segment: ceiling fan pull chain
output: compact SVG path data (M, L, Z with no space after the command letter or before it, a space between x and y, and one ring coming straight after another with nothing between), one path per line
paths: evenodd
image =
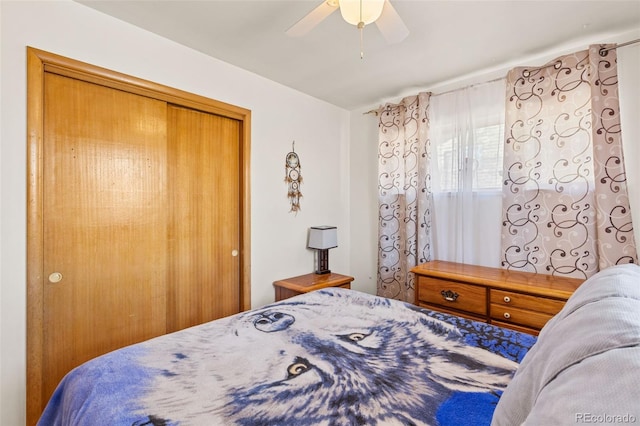
M363 31L365 24L364 25L363 14L363 0L360 0L359 4L360 8L360 19L358 24L358 28L360 33L360 57L362 60L364 56L363 41Z
M362 22L357 26L359 27L360 37L360 57L362 60L364 56L363 39L363 33L364 25L360 25L362 24Z

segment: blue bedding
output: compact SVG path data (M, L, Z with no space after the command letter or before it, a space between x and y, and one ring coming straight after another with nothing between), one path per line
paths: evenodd
M533 336L424 309L408 304L339 288L331 288L310 293L153 339L106 354L77 367L62 380L41 416L39 425L380 425L488 425L501 393L511 379L521 359L537 339Z

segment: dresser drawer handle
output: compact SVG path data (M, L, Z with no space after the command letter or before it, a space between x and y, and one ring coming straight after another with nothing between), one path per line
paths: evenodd
M506 312L503 315L505 319L509 319L511 317L510 313Z
M451 290L443 290L442 289L441 294L446 301L451 302L455 301L458 297L459 295L455 292Z
M504 296L504 299L503 299L505 303L509 303L511 302L511 298L508 296Z

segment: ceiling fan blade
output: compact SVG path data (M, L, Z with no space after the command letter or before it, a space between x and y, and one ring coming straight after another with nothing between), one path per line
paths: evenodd
M390 44L398 43L405 39L409 35L409 30L406 26L401 18L388 0L385 1L381 16L375 22L386 41Z
M324 1L317 7L287 30L286 33L288 36L297 37L302 36L306 34L336 10L338 9L338 2L329 0L328 1Z

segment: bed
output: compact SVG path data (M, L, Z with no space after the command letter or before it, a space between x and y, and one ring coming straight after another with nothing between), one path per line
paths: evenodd
M548 334L545 328L538 337L417 307L413 305L340 288L330 288L302 295L263 307L163 336L109 353L77 367L62 380L41 416L39 425L442 425L460 425L519 424L530 419L530 424L540 424L526 414L534 412L536 388L527 383L545 377L551 384L554 379L529 366L512 381L519 364L525 365L530 354L546 363L553 357L547 352L548 345L539 343ZM561 329L556 318L567 314L564 310L548 324L555 329ZM547 397L552 400L567 389L561 388ZM562 329L564 342L575 334ZM628 269L637 275L636 287L640 287L640 272ZM588 279L578 290L590 288Z
M640 265L626 264L605 269L584 282L573 294L560 312L549 321L541 331L535 344L523 359L514 377L501 397L492 420L493 426L537 425L614 424L640 424L640 322Z

